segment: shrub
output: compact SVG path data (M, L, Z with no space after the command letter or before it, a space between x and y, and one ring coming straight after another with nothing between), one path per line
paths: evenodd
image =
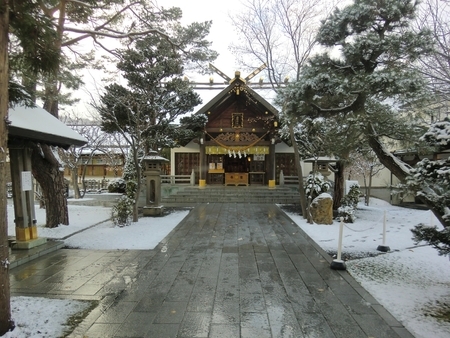
M326 192L330 189L331 185L331 182L326 179L323 175L319 173L315 173L313 179L313 174L309 174L307 178L305 188L306 196L312 200L313 200L322 193Z
M350 188L348 193L341 201L341 205L338 209L338 220L342 217L344 218L344 222L349 223L354 223L356 218L355 213L359 199L360 193L361 193L359 185L353 184Z
M131 180L126 182L126 186L125 190L126 196L127 196L131 199L135 199L134 198L137 188L137 182L133 180Z
M119 199L117 204L112 207L112 214L111 216L114 224L121 227L130 225L132 219L133 209L133 200L128 197L124 195L119 198Z
M113 193L125 193L126 189L126 182L124 179L120 178L116 178L109 183L108 188L108 192Z

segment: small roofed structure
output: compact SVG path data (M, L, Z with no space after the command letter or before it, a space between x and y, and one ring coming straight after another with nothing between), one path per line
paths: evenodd
M17 105L9 109L8 119L10 123L8 127L8 145L10 161L12 185L14 208L14 217L16 228L16 241L15 248L20 249L29 249L45 243L46 238L38 238L36 224L34 206L34 190L32 178L31 155L31 150L28 146L29 142L45 144L52 146L57 146L67 150L72 145L81 146L87 143L87 140L82 136L42 108L36 107L28 107L21 105Z
M305 163L312 163L313 167L313 171L319 172L320 173L324 176L326 177L330 175L331 173L329 169L329 164L336 163L337 159L333 157L319 156L321 157L313 158L309 158L304 160Z

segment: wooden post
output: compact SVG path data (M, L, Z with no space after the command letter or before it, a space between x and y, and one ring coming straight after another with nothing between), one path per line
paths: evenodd
M23 149L10 148L10 161L12 185L13 191L14 213L14 220L16 228L16 239L19 241L30 241L30 231L27 229L29 225L29 217L28 213L29 209L25 193L22 189L21 180L21 175L24 169Z
M269 188L275 188L276 177L275 166L275 143L274 138L271 138L271 143L269 149L269 158L267 171L268 173L268 184Z
M14 217L16 228L16 240L15 249L29 249L44 244L47 240L44 238L38 238L35 216L34 201L34 191L31 172L31 149L25 148L18 148L10 147L10 161L12 185L13 189Z
M203 135L200 140L199 144L200 148L199 161L199 187L204 188L206 185L207 168L206 161L206 149L204 143L204 139L205 141L204 135Z

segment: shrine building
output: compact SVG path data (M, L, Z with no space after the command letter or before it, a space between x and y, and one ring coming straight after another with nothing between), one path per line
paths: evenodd
M237 186L260 185L266 185L273 187L278 184L280 172L287 176L292 176L296 175L293 149L280 140L278 132L279 122L278 111L246 83L250 77L242 78L237 71L234 78L229 80L228 86L195 113L207 115L207 122L201 136L183 147L171 149L171 175L190 175L194 170L196 183L201 187L205 185L233 185Z

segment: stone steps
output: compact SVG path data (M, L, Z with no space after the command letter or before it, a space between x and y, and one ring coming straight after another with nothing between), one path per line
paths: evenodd
M202 188L189 186L179 190L174 193L162 198L162 205L177 204L208 203L266 203L289 204L295 204L299 203L299 194L295 189L283 187L278 187L270 189L266 186L260 186L256 187L248 186L240 186L236 187L224 186L209 186Z

